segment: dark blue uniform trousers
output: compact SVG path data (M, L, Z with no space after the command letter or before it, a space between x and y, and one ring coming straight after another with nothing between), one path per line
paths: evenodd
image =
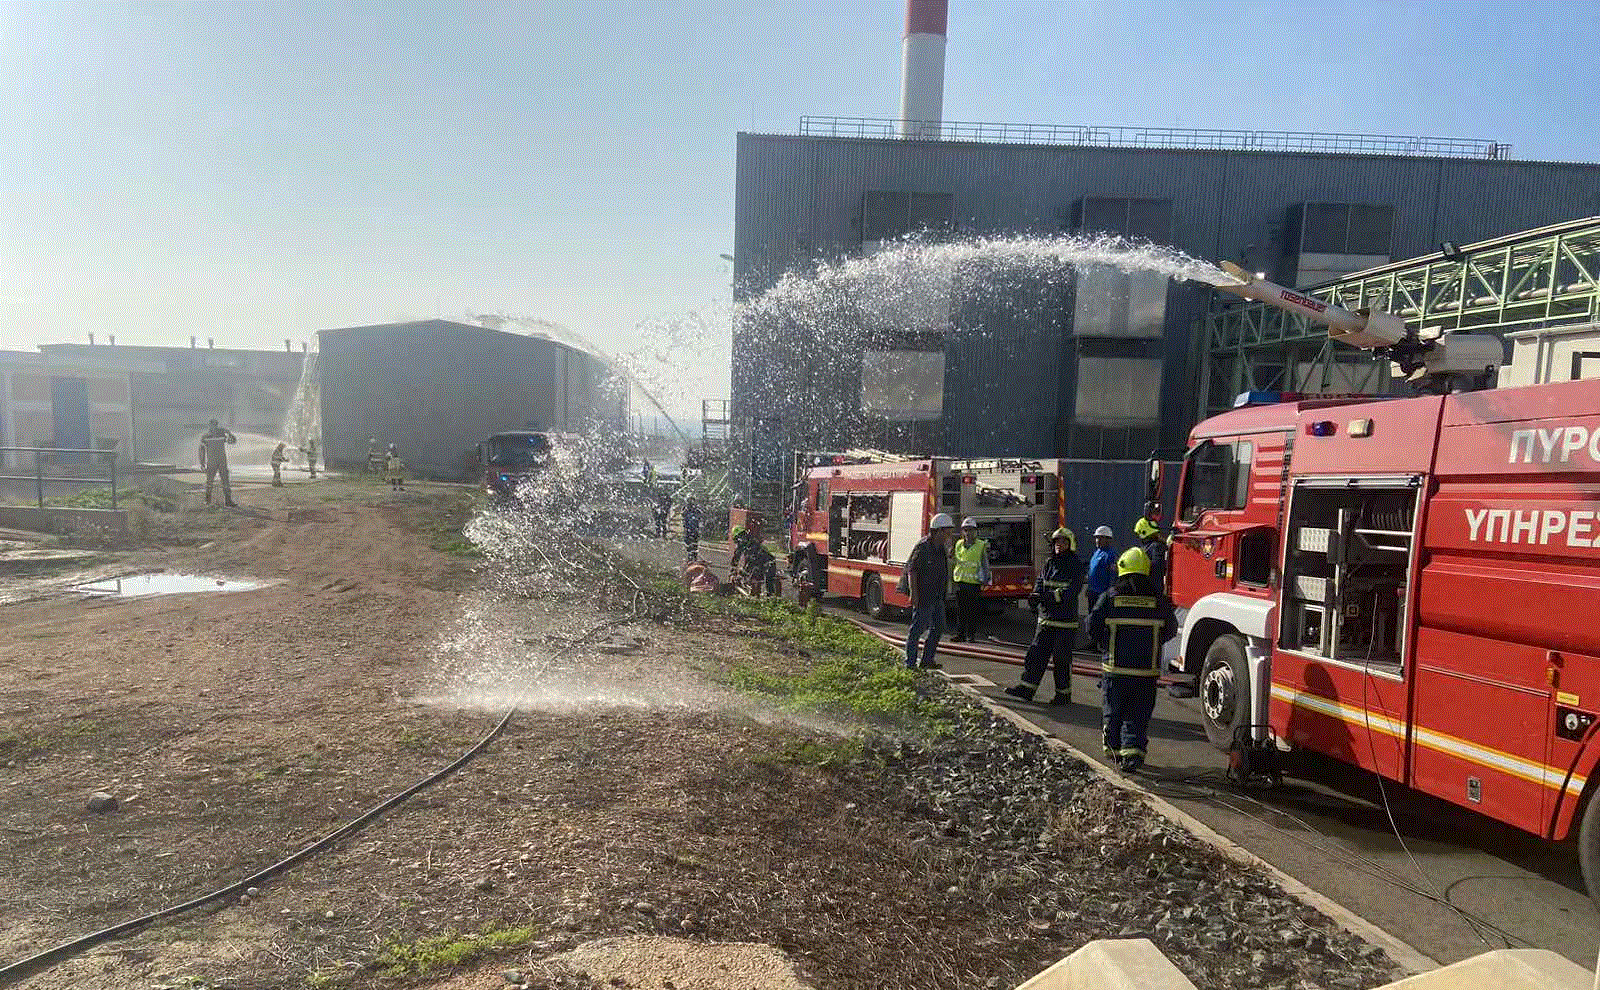
M1136 756L1141 759L1145 757L1148 744L1148 727L1155 706L1157 691L1157 678L1153 676L1107 675L1102 676L1104 747L1107 753L1118 758Z

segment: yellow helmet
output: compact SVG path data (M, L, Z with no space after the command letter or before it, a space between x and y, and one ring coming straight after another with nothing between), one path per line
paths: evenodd
M1069 529L1065 527L1060 527L1052 533L1050 538L1053 543L1058 540L1065 540L1068 544L1070 550L1076 552L1076 543L1075 534Z
M1142 548L1134 547L1124 552L1118 560L1117 565L1118 577L1132 573L1136 573L1148 576L1150 572L1150 561L1148 556Z
M1158 534L1159 530L1158 526L1145 517L1141 517L1135 524L1133 528L1136 536L1141 539L1145 539L1151 536Z

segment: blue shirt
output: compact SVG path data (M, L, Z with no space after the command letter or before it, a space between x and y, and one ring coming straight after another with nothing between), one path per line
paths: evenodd
M1086 584L1091 605L1109 590L1114 580L1115 570L1115 563L1112 550L1108 548L1097 548L1093 554L1089 563Z

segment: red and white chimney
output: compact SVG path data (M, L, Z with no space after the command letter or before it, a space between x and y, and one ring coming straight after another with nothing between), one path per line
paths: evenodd
M907 138L938 139L942 112L948 0L908 0L903 50L900 126L900 136Z

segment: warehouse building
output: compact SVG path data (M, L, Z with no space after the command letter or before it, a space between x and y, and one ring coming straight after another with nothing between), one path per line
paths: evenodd
M321 419L327 462L333 468L359 469L366 461L369 440L396 445L411 471L434 477L465 477L470 472L478 444L492 434L506 430L529 429L578 433L597 427L623 428L627 421L627 390L614 382L607 364L595 355L551 339L446 320L435 320L323 330L318 333Z
M130 450L133 461L187 465L196 462L196 441L213 417L236 433L276 437L302 375L304 354L288 348L278 351L201 346L193 337L189 347L62 343L40 345L39 351L50 364L122 369L126 399L113 401L112 386L83 374L84 385L66 383L73 375L64 375L50 397L58 410L76 410L78 390L88 390L93 438L98 443L114 418L126 416L128 441L121 449ZM76 423L75 413L56 413L60 423ZM82 427L68 427L67 434L82 436Z
M0 446L9 447L113 451L123 465L133 459L134 413L130 398L130 376L157 370L154 366L114 355L99 347L94 354L64 355L41 352L0 351ZM33 470L33 455L20 452L0 452L0 467ZM65 463L88 459L80 456L64 456L53 459Z
M783 278L834 260L868 256L903 238L1107 233L1174 246L1200 259L1230 260L1285 284L1307 287L1437 250L1442 242L1468 243L1600 213L1600 166L1514 160L1505 144L1464 140L1160 129L1067 128L922 122L909 140L906 121L806 117L796 134L739 134L737 144L734 259L736 300L753 300ZM882 320L869 300L860 305L861 333L735 318L731 418L763 447L775 450L855 444L925 452L1124 459L1178 447L1204 407L1209 349L1202 336L1215 293L1203 284L1091 265L1061 278L951 281L927 308Z

